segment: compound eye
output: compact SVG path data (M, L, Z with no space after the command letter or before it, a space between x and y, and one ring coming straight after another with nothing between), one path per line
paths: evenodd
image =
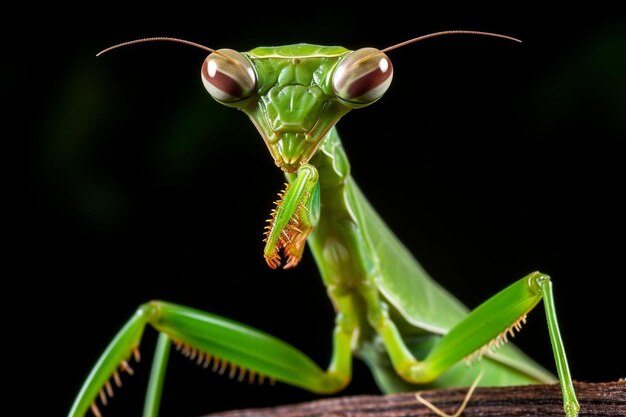
M388 88L391 82L393 74L393 68L390 60L384 53L377 49L373 48L362 48L348 54L339 64L336 69L332 79L333 90L338 97L346 102L358 105L370 104L379 99Z
M256 86L256 74L249 60L240 53L231 49L219 49L208 56L203 63L201 73L203 84L207 90L215 100L225 103L234 103L250 97Z

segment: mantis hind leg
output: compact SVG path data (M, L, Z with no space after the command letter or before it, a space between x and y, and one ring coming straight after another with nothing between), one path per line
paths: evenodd
M351 376L351 350L350 341L353 328L338 318L334 334L333 354L329 368L325 371L303 353L280 339L234 321L187 307L160 301L155 301L142 305L111 341L85 381L69 413L69 417L84 417L90 410L97 417L101 416L98 401L105 406L114 391L112 382L121 387L120 372L135 373L129 364L131 357L140 360L139 345L145 328L148 324L160 332L145 404L144 417L157 417L171 342L184 354L204 367L211 365L213 369L233 377L263 380L267 378L280 381L318 393L330 393L339 391L347 384Z
M383 314L378 314L375 324L384 341L397 374L407 381L413 383L427 383L435 380L449 369L460 362L480 359L484 355L491 355L492 350L507 342L507 334L512 336L515 330L519 330L528 313L543 299L551 342L564 401L564 410L569 417L578 415L579 409L557 321L551 282L547 275L537 272L533 272L498 293L469 313L467 317L454 327L438 341L423 360L416 359L393 325ZM372 300L370 304L375 305Z
M551 281L548 276L539 272L533 272L498 293L473 310L467 317L448 332L434 348L422 363L412 369L413 377L430 379L440 374L453 364L464 359L469 361L480 358L483 354L487 354L507 341L507 335L513 336L515 330L519 330L527 314L543 299L552 348L564 402L564 411L569 416L578 416L579 406L575 393L557 320Z

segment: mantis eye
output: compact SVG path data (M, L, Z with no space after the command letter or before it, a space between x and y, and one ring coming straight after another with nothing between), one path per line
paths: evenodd
M240 53L231 49L219 49L208 56L203 63L201 72L203 84L212 97L216 100L225 104L237 102L249 97L255 89L256 83L256 74L250 62Z
M364 105L372 103L380 98L388 88L391 82L393 74L393 68L390 60L384 53L377 49L373 48L361 48L346 55L336 68L332 80L333 89L338 98L354 105Z

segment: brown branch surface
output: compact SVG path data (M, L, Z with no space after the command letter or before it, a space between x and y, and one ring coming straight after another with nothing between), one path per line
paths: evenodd
M432 416L436 415L416 400L414 393L399 393L401 394L350 396L318 400L310 402L260 409L237 410L212 414L209 417L407 417ZM561 392L557 383L553 385L533 385L513 387L477 388L462 415L466 417L473 416L564 416ZM626 383L622 381L607 383L574 383L581 409L580 416L626 416ZM423 398L433 403L446 413L454 413L465 397L467 389L454 389L420 391Z

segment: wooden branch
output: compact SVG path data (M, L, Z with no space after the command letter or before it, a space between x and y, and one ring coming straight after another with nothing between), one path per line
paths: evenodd
M211 414L210 417L405 417L434 416L435 414L417 401L413 392L388 395L371 395L331 398L298 404L280 406L272 408L240 410ZM513 387L485 388L477 388L469 402L462 416L539 416L543 417L554 416L564 417L561 392L558 384L552 385L533 385ZM606 383L574 383L581 409L580 416L626 416L626 384L623 380L618 382ZM448 389L421 391L422 397L431 402L445 412L454 413L465 397L467 389Z

